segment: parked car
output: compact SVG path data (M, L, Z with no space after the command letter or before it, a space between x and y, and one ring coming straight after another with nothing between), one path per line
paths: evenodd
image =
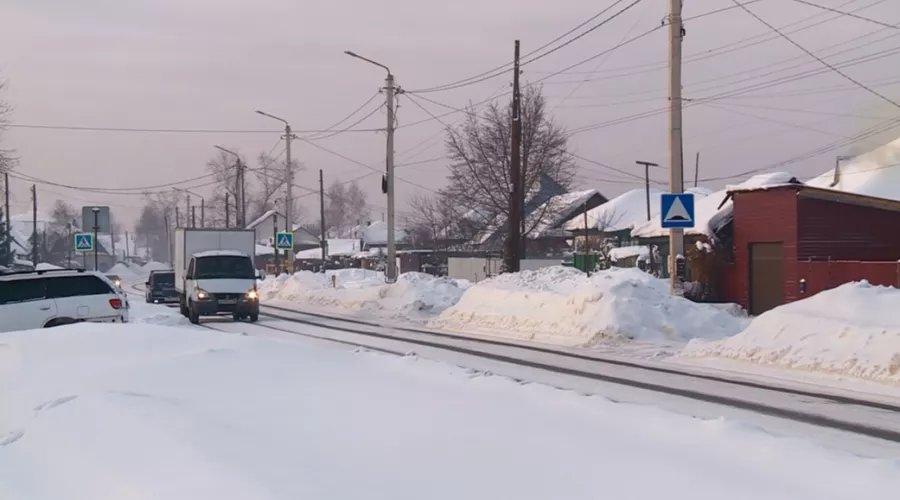
M174 270L160 270L151 272L146 282L145 297L146 302L151 303L179 303L179 294L175 286L175 275Z
M52 327L81 322L99 322L124 323L128 321L130 306L126 296L102 273L90 271L61 269L42 271L24 271L0 274L0 319L0 332Z

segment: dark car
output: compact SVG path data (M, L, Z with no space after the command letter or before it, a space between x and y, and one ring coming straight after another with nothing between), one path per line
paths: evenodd
M179 295L175 287L175 278L174 271L167 270L163 271L152 271L146 283L145 300L149 303L179 303Z

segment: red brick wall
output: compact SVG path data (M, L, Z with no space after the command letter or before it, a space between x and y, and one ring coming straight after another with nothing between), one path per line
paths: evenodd
M750 244L760 242L783 242L784 256L785 300L789 302L799 298L797 267L797 196L795 188L784 188L734 193L734 228L735 262L734 283L731 290L737 294L727 300L738 303L745 308L749 308L749 275L750 269L749 252Z
M896 262L830 261L802 261L797 263L798 277L806 280L807 286L807 292L801 297L807 297L819 292L836 287L848 282L865 279L875 285L880 285L900 287L900 263Z

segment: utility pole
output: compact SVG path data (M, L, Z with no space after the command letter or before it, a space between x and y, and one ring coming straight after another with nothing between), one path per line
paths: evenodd
M684 33L682 21L682 0L669 0L669 33L670 37L669 54L669 100L670 110L669 114L670 122L670 184L669 189L671 193L678 194L683 192L682 106L682 44ZM682 295L681 281L679 261L684 259L684 232L682 228L671 228L669 242L671 289L672 295Z
M583 246L585 271L588 277L591 275L588 259L589 251L589 236L588 213L588 205L585 201L583 208L584 234L584 244Z
M395 188L394 165L394 130L395 126L394 105L394 97L395 91L393 74L388 70L385 87L387 111L386 152L387 216L387 251L386 282L393 283L397 280L396 258L395 225Z
M179 208L176 203L175 207L175 227L178 228L179 226L180 217L179 214Z
M190 207L191 211L191 226L192 228L196 228L196 206L192 206Z
M277 216L277 212L273 212L273 239L274 259L275 273L277 277L280 274L279 269L279 256L277 244L278 223Z
M99 271L98 260L98 251L99 243L97 239L98 231L99 231L98 216L100 209L97 207L92 208L93 218L93 232L94 254L94 271Z
M166 233L167 246L166 244L167 252L167 263L172 264L172 254L171 233L169 224L168 209L167 207L164 211L164 221Z
M33 224L32 247L32 260L33 266L37 266L39 258L38 253L38 243L37 220L37 202L36 185L33 184L31 189L33 201Z
M321 243L322 272L325 273L326 267L325 265L327 256L327 242L326 235L324 193L324 184L323 171L321 168L319 171L320 205L320 231Z
M125 234L125 254L126 260L128 259L129 255L129 233L126 229Z
M186 196L185 204L186 202L185 208L186 206L185 213L185 226L189 225L188 224L188 217L190 213L191 215L192 209L191 211L190 195L186 193L185 192ZM194 225L192 221L191 226L192 228Z
M229 227L229 221L230 217L229 208L230 201L229 200L229 194L226 190L225 197L225 228L228 229Z
M649 221L651 218L651 208L650 193L649 170L650 167L658 167L659 165L655 163L649 162L640 161L636 161L636 164L640 165L645 167L645 188L646 208L647 220Z
M66 259L66 268L70 267L72 259L72 240L73 242L72 235L72 226L71 222L66 224L67 232L67 239L70 244L67 244Z
M12 261L11 248L11 238L10 215L9 211L10 209L10 197L9 178L8 173L4 173L5 199L5 223L6 221L5 230L6 235L5 244L5 249L7 258L7 262L2 263L5 265L9 265Z
M293 166L292 161L291 146L294 136L290 124L285 123L285 135L286 147L285 151L286 159L286 175L285 222L286 232L293 232ZM289 255L293 256L293 252L286 252L285 259L286 263ZM244 188L243 185L243 173L242 176L242 192Z
M505 247L504 265L506 272L518 272L520 268L520 242L521 236L523 187L521 179L521 132L520 109L519 65L520 55L520 41L516 40L514 46L514 65L512 110L511 139L510 183L512 187L509 205L508 232Z
M700 151L696 152L695 161L695 165L694 186L695 188L698 187L699 168L700 152L698 152Z
M205 199L201 197L201 227L205 229Z

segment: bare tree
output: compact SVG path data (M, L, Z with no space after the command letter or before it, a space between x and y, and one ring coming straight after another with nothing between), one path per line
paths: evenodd
M4 172L13 168L16 160L13 155L14 151L2 147L3 134L7 130L9 121L13 110L12 105L0 97L0 172ZM0 93L6 88L6 82L0 79Z
M436 251L439 247L441 241L449 239L453 231L453 226L456 215L452 207L445 198L439 195L433 196L418 194L413 196L409 202L410 212L407 218L407 228L412 232L417 243L429 243Z
M351 228L357 225L366 223L370 215L366 195L355 181L347 183L336 180L327 188L325 195L326 199L325 216L328 233L337 236L345 235Z
M512 187L510 177L512 107L492 103L481 117L471 112L460 127L449 132L445 148L451 162L449 184L443 193L468 211L475 211L483 221L502 221L508 218ZM521 100L522 141L521 160L522 176L526 197L534 197L540 190L542 181L556 182L565 191L571 186L576 170L572 156L566 149L568 134L548 116L541 87L526 87ZM524 237L548 217L552 217L550 204L544 204L541 212L530 218L530 227L525 227Z

